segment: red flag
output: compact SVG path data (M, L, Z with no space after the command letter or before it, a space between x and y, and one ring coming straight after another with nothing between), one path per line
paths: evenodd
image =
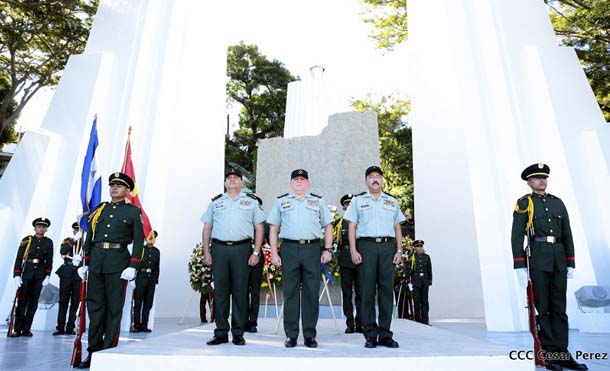
M128 130L128 137L126 145L124 161L123 163L121 172L127 175L132 179L134 183L134 187L131 191L131 194L127 194L127 201L135 205L140 208L142 213L144 234L148 242L154 242L154 233L149 219L143 208L138 196L138 188L131 153L130 134L131 136L131 126Z

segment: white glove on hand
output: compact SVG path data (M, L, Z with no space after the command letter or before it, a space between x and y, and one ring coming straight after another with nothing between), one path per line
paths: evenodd
M48 285L50 282L50 276L48 276L43 280L42 285L44 286Z
M413 289L413 284L412 283L408 283L409 290L412 291Z
M568 267L567 270L567 279L573 279L574 277L574 268L570 267Z
M121 274L120 278L124 280L130 281L134 279L136 275L136 271L135 268L129 267L127 268L125 268Z
M78 266L82 262L82 258L83 259L81 255L74 255L72 258L72 263L74 266Z
M79 268L78 267L77 272L81 279L84 279L85 273L88 272L88 266L83 266Z
M519 269L515 269L520 285L524 288L526 288L528 283L527 274L527 268L517 268Z
M74 236L75 239L77 240L81 239L81 238L83 234L81 233L83 232L79 230L79 232L77 232Z
M136 285L135 280L132 280L128 282L128 285L132 290L136 288Z
M15 276L14 279L15 286L18 288L21 287L22 283L22 278L19 276Z

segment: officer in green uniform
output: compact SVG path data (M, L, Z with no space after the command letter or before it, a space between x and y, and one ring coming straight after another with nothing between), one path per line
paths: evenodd
M148 327L149 315L152 307L156 286L159 280L160 264L160 252L158 248L154 246L158 233L154 231L155 241L148 241L144 248L139 271L135 280L135 307L134 332L152 332Z
M349 235L350 251L353 263L358 265L359 279L361 290L361 315L364 328L365 348L374 348L378 345L395 348L400 346L392 337L393 333L390 330L393 308L393 297L394 269L393 264L399 264L402 258L402 234L400 225L406 219L400 208L397 200L392 196L382 191L383 183L383 171L377 166L371 166L365 170L365 180L368 191L355 195L344 217L349 223ZM379 309L379 317L377 322L375 310L375 298L376 290Z
M53 241L45 236L48 228L51 224L50 220L46 218L36 218L32 223L35 230L35 234L23 238L20 243L14 265L14 278L16 286L21 288L21 295L16 310L16 314L14 330L12 337L24 336L29 337L33 336L31 332L31 325L38 306L38 301L42 287L46 285L50 282L50 275L52 271L53 257Z
M75 335L74 331L77 311L79 303L81 279L76 270L81 266L82 258L76 250L77 243L81 238L80 228L77 222L72 224L73 232L73 237L68 237L63 240L59 250L64 262L55 273L60 277L59 292L59 306L56 330L53 334L53 336L66 334L71 335ZM69 316L66 324L66 315L68 311L69 306ZM78 244L78 248L81 249L82 245Z
M95 208L88 219L89 226L84 245L85 265L78 270L82 278L88 270L87 308L89 317L88 340L88 356L77 368L90 368L92 353L104 349L115 347L118 343L122 313L127 282L133 280L140 265L144 240L144 235L141 211L138 207L124 200L134 186L134 182L128 175L117 172L109 176L111 202L103 202ZM133 242L131 255L126 247Z
M243 182L242 172L238 169L231 169L226 173L224 185L227 192L214 197L201 219L204 224L202 235L204 251L204 264L212 264L215 291L214 298L214 309L216 317L216 327L213 338L208 341L207 345L216 345L228 342L228 333L230 328L233 337L232 342L236 345L245 345L243 334L247 324L248 306L248 267L258 264L262 246L265 215L254 194L242 192ZM228 321L230 305L228 300L232 300L232 306L231 327ZM252 241L254 237L254 250L252 250Z
M416 240L412 243L415 248L415 254L411 260L407 262L407 267L408 287L413 293L415 318L419 323L429 324L428 311L429 313L429 305L428 296L429 288L432 284L432 270L431 259L424 251L424 240Z
M339 250L339 256L340 276L343 306L343 312L346 319L346 326L345 333L350 334L356 332L362 333L363 329L361 319L360 305L361 301L357 267L352 261L350 251L348 233L349 222L342 217L336 222L337 234L337 247ZM346 194L339 200L345 213L353 197L353 194ZM356 314L354 319L354 314L353 293L355 293L355 300Z
M530 250L529 263L529 275L533 285L540 342L547 353L546 369L559 370L563 368L578 370L588 370L587 366L576 362L568 351L568 319L566 311L567 278L573 278L575 263L574 246L567 209L559 198L546 192L548 178L550 171L548 164L532 164L523 171L521 177L531 189L533 193L524 195L517 202L513 216L511 239L514 267L522 285L527 287L527 257L523 247L524 237L529 239Z
M315 348L318 344L315 338L319 311L319 300L321 265L331 260L331 255L333 232L333 218L323 198L307 192L309 187L308 172L302 169L292 170L290 186L293 192L278 197L268 217L270 228L270 244L273 264L282 267L284 298L284 328L287 338L284 344L287 348L296 347L299 331L299 318L302 311L302 324L305 346ZM278 253L278 232L282 240L281 257ZM320 240L324 235L324 251L321 252Z
M248 310L246 330L251 333L256 333L258 324L257 323L260 305L260 291L262 280L262 276L265 258L261 257L256 265L252 266L249 266L248 287ZM268 242L269 225L265 222L264 227L264 232L263 245ZM257 195L257 199L262 208L263 201Z

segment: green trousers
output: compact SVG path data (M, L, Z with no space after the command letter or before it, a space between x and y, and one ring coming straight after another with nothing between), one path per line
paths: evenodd
M567 271L556 270L552 272L547 272L531 269L530 274L534 289L535 305L538 313L537 320L539 327L539 337L544 349L550 352L554 352L567 351L568 345L568 333L569 329L566 308Z
M117 346L120 332L120 326L125 296L125 292L127 281L120 279L121 272L111 273L95 273L90 271L87 283L87 309L89 317L88 338L88 351L91 353L100 350L110 348Z
M260 303L260 291L262 280L262 273L264 265L264 256L259 256L259 263L253 267L249 267L248 294L248 312L247 327L255 326L259 326L257 322L258 318Z
M321 250L319 243L303 244L284 242L281 249L282 269L282 278L284 294L284 328L286 336L290 338L297 338L299 334L299 317L301 313L303 334L307 338L316 337L316 329L319 313L319 301L321 270L320 258Z
M230 329L233 335L243 335L247 323L248 305L247 297L248 293L248 278L249 272L248 259L251 253L251 243L247 242L242 244L229 246L219 244L212 242L211 248L212 260L212 271L214 279L214 286L215 290L214 305L216 328L214 332L215 336L226 337ZM231 322L230 327L228 320L230 310L231 308Z
M394 274L393 257L396 252L396 246L395 242L383 242L379 243L359 239L357 242L357 249L362 257L362 262L358 269L360 285L361 301L361 315L365 338L376 337L383 338L392 337L393 333L390 330L393 308L393 288ZM379 313L379 317L377 322L376 316L375 299L376 292L377 294Z

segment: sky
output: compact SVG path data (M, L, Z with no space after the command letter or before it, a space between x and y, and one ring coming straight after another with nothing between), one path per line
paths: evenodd
M235 0L230 2L230 23L218 17L218 28L225 31L230 44L237 43L242 40L246 43L258 45L260 51L268 57L283 62L293 75L306 79L310 77L309 68L314 65L322 65L325 69L324 76L327 88L333 93L332 112L350 111L349 101L353 98L363 98L369 93L378 95L397 94L407 97L407 45L401 45L392 52L384 54L375 47L375 42L368 36L372 27L363 22L365 6L360 0L311 0L307 1L285 0ZM35 129L40 127L54 90L49 88L38 93L23 110L17 129ZM236 124L235 109L230 109L232 126ZM223 11L211 7L210 11Z

